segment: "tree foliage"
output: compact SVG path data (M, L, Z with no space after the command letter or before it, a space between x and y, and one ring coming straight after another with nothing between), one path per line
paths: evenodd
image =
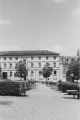
M49 76L50 78L50 74L51 75L53 70L51 66L50 68L50 65L47 63L44 67L42 71L43 77L47 79Z
M1 76L1 66L0 68L0 78Z
M26 80L27 72L26 66L26 62L24 61L19 61L16 65L15 69L16 69L15 77L16 76L17 77L24 78L24 80Z
M80 59L76 60L78 61L72 60L71 63L70 62L69 66L66 76L68 80L73 80L71 81L78 80L80 79Z

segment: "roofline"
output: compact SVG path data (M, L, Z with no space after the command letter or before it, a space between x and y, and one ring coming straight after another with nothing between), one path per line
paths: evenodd
M25 51L21 50L23 51L2 51L0 52L0 56L32 56L35 55L33 56L40 55L60 55L60 54L52 51L44 50L29 50Z

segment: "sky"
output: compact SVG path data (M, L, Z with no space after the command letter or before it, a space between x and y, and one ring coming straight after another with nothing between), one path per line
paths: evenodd
M80 0L0 0L0 51L5 51L5 50L9 51L12 50L49 50L54 52L58 52L62 55L66 55L71 56L76 55L77 49L80 48Z

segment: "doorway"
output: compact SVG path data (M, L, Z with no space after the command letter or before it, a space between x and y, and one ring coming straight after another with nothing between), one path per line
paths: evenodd
M7 72L3 72L2 74L2 78L5 79L7 79Z

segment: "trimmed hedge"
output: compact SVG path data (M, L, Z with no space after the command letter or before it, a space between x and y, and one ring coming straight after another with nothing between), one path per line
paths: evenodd
M57 83L52 81L45 81L45 84L49 84L50 86L55 85L57 85Z
M66 82L62 82L58 84L58 90L64 92L66 92L66 90L78 90L79 88L78 84L74 83Z
M20 93L25 93L26 91L25 90L25 86L24 88L25 84L24 81L19 81L21 82L17 81L11 81L7 80L9 81L5 80L7 81L0 81L0 95L6 95L19 96L22 94Z

